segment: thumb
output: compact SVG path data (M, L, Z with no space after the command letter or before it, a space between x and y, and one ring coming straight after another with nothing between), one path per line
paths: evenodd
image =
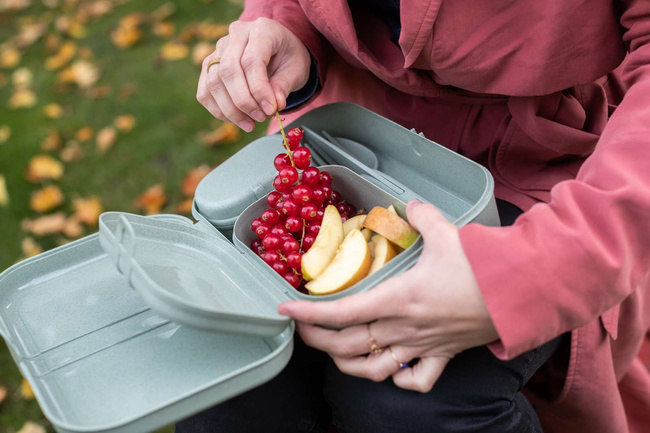
M442 214L439 210L429 203L423 203L417 200L411 200L407 206L407 215L408 221L421 235L425 243L434 242L439 239L440 235L443 230L453 228L453 226Z

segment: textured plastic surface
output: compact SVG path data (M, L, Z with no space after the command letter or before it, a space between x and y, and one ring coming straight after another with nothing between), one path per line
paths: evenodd
M293 345L293 324L275 337L265 338L203 332L170 322L154 313L136 292L126 286L111 260L100 246L98 235L92 235L17 264L0 274L0 332L22 373L30 382L43 412L59 432L141 433L155 430L260 385L280 372L290 358ZM191 224L188 219L166 215L165 220L178 225Z

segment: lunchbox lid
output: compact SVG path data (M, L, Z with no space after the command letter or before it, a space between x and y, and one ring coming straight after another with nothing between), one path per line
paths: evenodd
M262 336L272 336L280 334L291 322L290 318L277 314L277 306L288 298L283 297L282 290L269 290L279 283L270 278L223 236L217 232L120 212L108 212L100 216L99 238L101 245L129 286L136 290L153 310L177 323L209 331Z

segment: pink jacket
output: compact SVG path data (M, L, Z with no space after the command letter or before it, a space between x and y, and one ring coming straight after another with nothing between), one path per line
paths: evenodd
M378 19L362 10L351 11L346 0L248 0L242 19L250 20L263 16L277 20L295 33L317 59L323 89L319 96L288 119L320 105L341 100L359 103L487 166L496 178L496 195L527 210L514 226L502 229L472 225L462 228L460 236L501 339L491 346L494 354L504 359L514 357L572 329L571 359L560 396L552 401L530 394L547 432L650 432L650 376L636 356L650 323L650 0L553 0L537 1L401 0L401 33L398 46L390 41L387 28Z

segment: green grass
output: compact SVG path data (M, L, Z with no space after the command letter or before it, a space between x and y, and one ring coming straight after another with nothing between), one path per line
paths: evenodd
M43 42L39 41L25 50L19 67L28 67L34 74L34 88L38 96L38 105L30 109L11 110L6 107L12 91L11 83L0 88L0 125L9 125L13 131L10 140L0 146L0 174L5 176L11 201L8 207L0 208L0 271L22 258L21 241L26 236L21 230L21 220L39 216L28 209L31 193L41 186L25 180L24 173L31 157L42 152L39 145L51 128L59 129L66 142L80 127L91 126L97 130L112 123L115 116L132 113L137 122L134 131L119 136L114 147L104 156L94 153L94 139L83 144L85 155L83 161L66 164L64 178L56 182L67 198L61 210L71 213L71 200L76 197L100 196L105 210L137 211L133 206L134 199L151 185L164 183L169 203L163 211L173 212L176 204L181 201L180 182L189 170L201 164L217 165L262 132L262 128L234 143L211 149L204 146L197 138L197 131L214 128L218 123L194 100L199 69L189 58L175 62L163 62L158 57L159 48L165 41L153 35L149 25L143 25L143 41L131 48L122 51L114 47L109 35L121 16L134 12L150 12L163 3L155 0L134 0L118 6L108 15L88 24L88 36L77 43L91 49L103 75L97 85L112 85L113 91L106 99L91 100L84 92L71 85L64 92L56 83L56 74L43 68L44 59L47 55ZM4 345L0 343L0 385L9 388L8 398L0 405L0 432L16 432L28 420L47 424L34 400L24 400L20 393L21 377ZM176 10L170 19L176 26L177 34L187 23L204 21L208 17L215 22L230 22L238 16L241 8L225 0L206 1L175 0ZM0 44L15 34L20 17L39 15L47 11L39 0L32 7L18 12L0 12ZM68 114L57 120L47 120L41 111L45 105L54 102L61 104ZM133 85L136 92L124 102L118 96L119 90L126 84ZM36 240L46 249L56 246L59 236ZM0 74L10 77L12 70L0 70Z

